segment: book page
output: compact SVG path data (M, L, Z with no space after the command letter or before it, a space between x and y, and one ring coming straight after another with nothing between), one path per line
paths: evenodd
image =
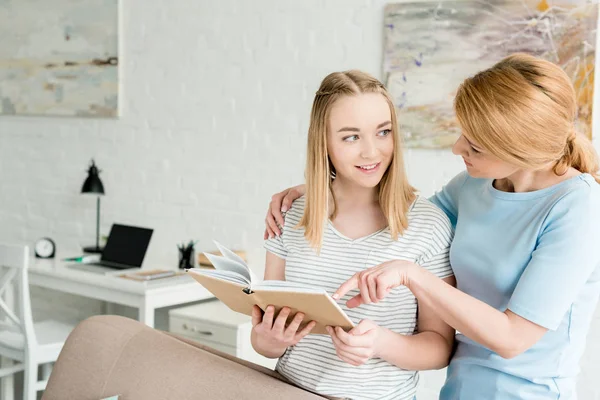
M251 270L243 259L232 251L227 248L216 241L213 241L223 256L228 259L244 266L248 271L250 276L250 280L251 284L257 283L261 281Z
M248 268L245 264L241 265L237 262L224 257L215 255L208 253L203 253L209 260L217 270L234 272L244 278L249 285L252 281L252 277L250 272Z
M246 278L242 277L238 273L231 271L193 268L188 271L193 273L220 279L226 281L238 284L247 287L249 283Z

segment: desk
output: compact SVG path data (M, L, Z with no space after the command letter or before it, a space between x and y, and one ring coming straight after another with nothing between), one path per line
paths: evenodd
M139 321L149 326L154 327L155 310L159 308L198 301L215 297L211 293L187 275L144 282L121 278L114 275L105 275L67 267L67 263L58 258L54 259L37 259L31 256L29 268L29 284L58 291L136 308L140 311L138 317Z

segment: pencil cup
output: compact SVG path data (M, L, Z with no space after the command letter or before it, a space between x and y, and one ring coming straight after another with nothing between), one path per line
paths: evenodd
M194 266L195 255L194 246L190 246L183 249L179 249L179 267L180 269L184 269L193 268Z

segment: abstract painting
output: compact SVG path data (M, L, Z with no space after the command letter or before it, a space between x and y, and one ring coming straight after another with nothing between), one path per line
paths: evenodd
M0 100L0 114L15 115L75 116L92 117L118 117L118 0L0 0Z
M545 58L560 65L571 78L576 90L578 106L577 128L591 138L592 112L598 6L597 1L570 0L496 0L488 1L467 0L463 1L432 1L390 4L386 6L384 21L384 80L394 99L406 145L410 147L429 148L442 148L451 146L460 134L453 110L453 99L460 82L514 52L524 52Z

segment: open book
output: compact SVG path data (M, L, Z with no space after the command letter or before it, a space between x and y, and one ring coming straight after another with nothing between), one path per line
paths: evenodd
M243 260L233 252L216 242L215 243L223 256L208 253L204 253L216 269L193 268L186 270L190 275L230 308L235 311L248 315L252 315L252 308L256 304L264 311L268 305L274 305L276 316L283 306L291 309L288 319L290 323L297 311L305 314L301 327L313 320L317 323L310 333L327 334L326 326L339 326L346 330L352 329L353 323L330 295L324 290L292 282L271 280L263 281L257 278Z

